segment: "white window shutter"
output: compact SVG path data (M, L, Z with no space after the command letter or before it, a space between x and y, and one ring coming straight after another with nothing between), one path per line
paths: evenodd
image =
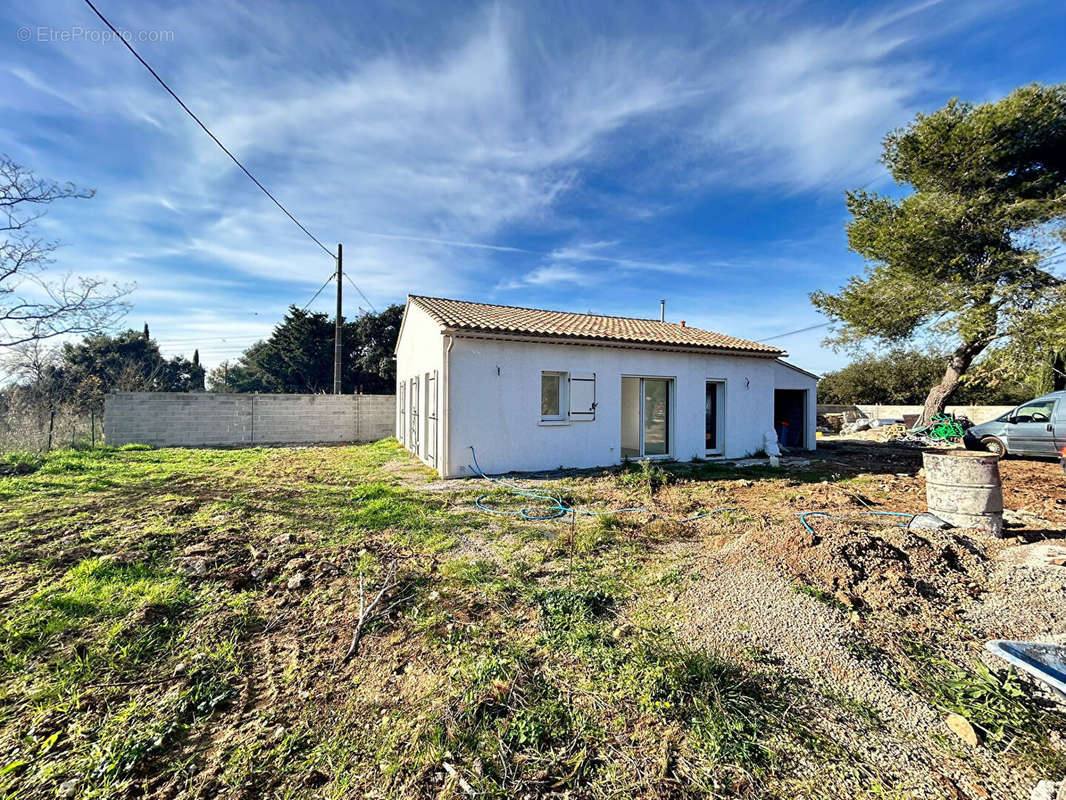
M596 373L571 373L569 380L569 416L572 421L595 421L596 403Z

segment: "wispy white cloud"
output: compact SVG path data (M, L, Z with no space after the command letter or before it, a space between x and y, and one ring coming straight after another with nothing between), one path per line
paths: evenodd
M516 278L501 281L497 288L503 290L511 290L532 287L541 287L564 288L568 286L592 287L603 281L602 277L588 270L582 270L572 266L554 265L545 265L538 267Z
M785 8L666 6L654 16L638 4L617 6L608 22L570 7L566 26L547 8L494 5L443 14L420 8L421 23L397 6L369 7L350 18L308 4L205 2L186 4L115 2L107 10L122 28L174 30L174 41L140 48L205 121L328 246L344 241L346 269L379 307L412 291L477 295L569 288L615 292L620 277L650 285L748 269L757 256L722 255L698 230L660 232L655 221L710 197L745 191L821 194L875 179L880 137L909 117L936 79L935 69L912 48L950 15L933 2L830 21ZM0 54L0 73L10 76L0 131L5 147L46 173L98 186L97 199L54 209L46 230L69 244L60 265L139 281L138 311L173 339L214 318L220 331L248 307L279 315L289 303L302 304L333 269L328 259L259 194L118 43L23 47ZM44 9L31 0L11 0L4 21L61 26L92 21L77 0L62 0ZM193 274L236 284L232 290L181 283ZM194 315L173 314L167 303L194 304Z

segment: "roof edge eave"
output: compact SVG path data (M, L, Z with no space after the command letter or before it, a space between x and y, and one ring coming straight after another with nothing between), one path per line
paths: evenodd
M442 333L460 337L491 339L503 341L518 341L534 343L562 343L589 346L616 347L627 349L662 350L680 352L696 352L723 355L751 357L777 360L788 354L780 349L764 350L733 348L695 343L675 343L652 341L643 341L561 334L529 334L518 331L511 332L444 325Z

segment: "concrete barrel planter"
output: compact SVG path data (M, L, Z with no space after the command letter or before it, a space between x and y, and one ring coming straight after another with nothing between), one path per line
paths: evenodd
M992 454L962 450L928 450L923 452L923 462L925 470L928 511L958 527L980 530L1001 537L1003 533L1003 504L1001 483L998 465L999 457Z

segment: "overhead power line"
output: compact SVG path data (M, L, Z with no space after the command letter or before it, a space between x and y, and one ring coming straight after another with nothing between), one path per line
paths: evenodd
M180 97L163 79L149 63L142 57L130 43L100 11L91 0L84 1L98 18L114 33L116 37L180 106L258 188L306 235L326 253L335 260L339 257L316 237L263 185L186 104ZM373 306L366 296L350 277L346 276L352 285L369 305ZM307 305L314 301L322 290L321 288ZM338 274L335 272L326 283Z
M241 162L200 119L170 87L144 58L135 50L126 37L122 36L114 26L96 7L91 0L84 0L89 7L157 81L218 146L277 207L313 241L326 253L335 258L335 254L316 237L291 213L278 200Z
M370 307L373 312L377 314L376 309L371 302L359 287L355 283L346 272L344 276L351 284L356 290L362 298Z
M791 331L779 334L758 340L760 342L766 342L805 332L829 326L831 322L824 322L818 324Z
M336 275L335 271L318 290L314 294L311 298L301 309L301 311L306 311L309 306L314 303L314 302L325 288L331 283Z

